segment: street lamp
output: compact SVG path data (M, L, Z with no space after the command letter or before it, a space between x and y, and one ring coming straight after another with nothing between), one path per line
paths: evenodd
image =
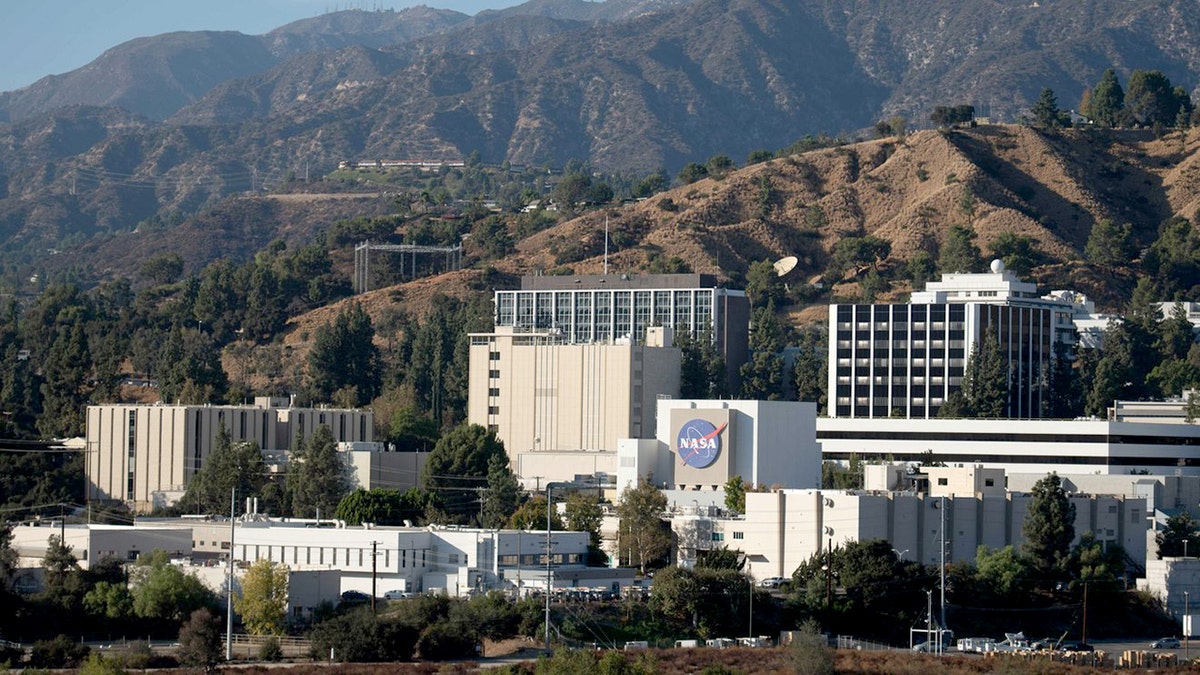
M1191 625L1189 614L1190 609L1189 602L1189 591L1184 589L1185 605L1185 611L1183 621L1184 644L1185 654L1185 660L1189 660L1189 641Z

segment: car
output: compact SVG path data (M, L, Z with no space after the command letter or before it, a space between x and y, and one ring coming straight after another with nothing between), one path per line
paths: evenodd
M916 652L927 653L935 653L937 650L937 644L933 641L924 641L913 646L912 650Z
M1164 638L1161 638L1150 643L1150 647L1153 649L1175 649L1179 648L1181 644L1179 639L1172 637L1168 637Z
M1068 652L1093 652L1095 648L1091 645L1083 642L1077 642L1064 645L1061 650Z
M791 582L789 581L791 580L783 577L771 577L762 579L759 583L759 586L763 588L774 589L780 588L783 584Z
M349 590L342 593L340 597L341 602L346 603L358 603L370 601L370 597L366 594L362 592L353 590Z
M415 597L416 593L398 590L390 590L385 592L383 597L388 600L403 599L407 599Z

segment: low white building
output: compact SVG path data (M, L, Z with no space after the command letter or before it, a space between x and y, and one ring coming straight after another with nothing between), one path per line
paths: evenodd
M341 572L341 591L354 590L371 594L373 578L376 591L428 592L439 591L452 595L491 590L514 590L518 587L545 586L546 555L546 532L430 526L426 528L390 527L316 527L302 522L249 522L238 525L233 546L234 559L249 563L264 558L296 569L335 569ZM584 532L554 532L550 536L550 565L557 587L572 578L581 579L586 566L589 535ZM604 570L604 579L616 580L628 576L616 570Z
M1200 425L1088 419L1079 420L923 419L882 418L866 419L818 418L815 432L825 459L845 464L855 457L865 461L897 461L918 463L930 459L952 465L975 465L1004 469L1007 473L1126 474L1134 473L1200 475Z

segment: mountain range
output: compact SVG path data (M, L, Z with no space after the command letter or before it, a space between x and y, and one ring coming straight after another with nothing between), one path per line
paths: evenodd
M86 240L97 233L128 231L155 215L185 218L231 194L261 189L291 170L330 171L343 159L411 158L460 159L476 151L484 162L542 166L577 159L604 170L668 170L721 153L737 159L756 149L779 149L808 134L860 135L876 121L902 115L911 129L924 126L934 105L970 103L991 120L1017 120L1044 86L1053 89L1066 109L1111 66L1125 79L1133 69L1156 69L1190 90L1200 81L1200 12L1183 0L1044 0L1039 2L912 0L902 10L880 0L536 0L505 10L468 15L422 7L395 12L338 12L284 26L260 37L218 32L169 34L125 42L81 69L0 96L0 190L0 239L8 250L35 252L53 242Z

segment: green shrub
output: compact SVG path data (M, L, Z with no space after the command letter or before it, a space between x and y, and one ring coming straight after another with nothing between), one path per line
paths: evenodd
M277 637L271 636L266 639L260 647L258 655L260 660L273 662L281 660L283 656L282 648Z
M71 668L79 666L88 656L90 649L85 645L75 642L67 636L61 634L51 640L38 641L33 646L29 663L34 667L43 668Z

